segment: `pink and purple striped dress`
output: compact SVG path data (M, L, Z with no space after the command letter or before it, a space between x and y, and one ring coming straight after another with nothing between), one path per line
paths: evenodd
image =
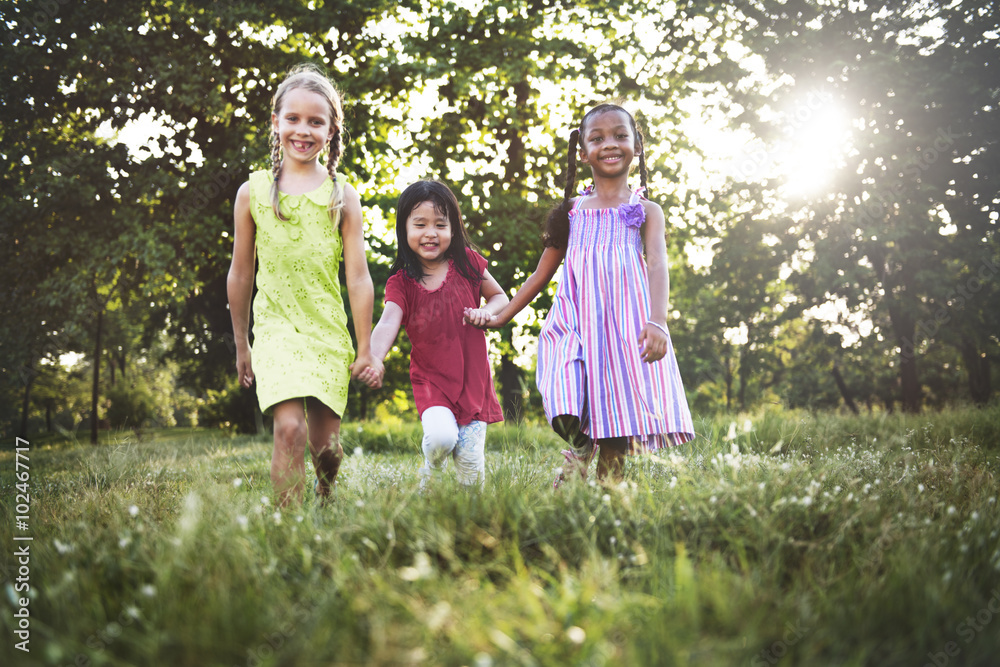
M595 439L630 437L632 453L679 445L694 438L694 428L672 345L669 340L665 357L649 365L641 360L638 337L649 316L649 288L641 232L644 216L640 199L641 187L619 209L584 209L580 207L591 190L584 191L569 214L570 230L562 277L550 311L539 337L536 379L548 420L563 414L579 416L585 433Z

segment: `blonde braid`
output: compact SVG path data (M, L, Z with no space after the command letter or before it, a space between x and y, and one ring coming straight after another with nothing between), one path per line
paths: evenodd
M280 142L277 132L272 129L271 169L273 178L270 195L272 207L275 215L280 221L287 221L280 210L279 181L283 165Z
M332 221L335 220L337 215L344 205L343 189L340 184L337 178L337 170L342 152L341 128L338 126L335 130L329 144L329 153L327 161L327 166L328 172L333 182L333 189L327 211Z

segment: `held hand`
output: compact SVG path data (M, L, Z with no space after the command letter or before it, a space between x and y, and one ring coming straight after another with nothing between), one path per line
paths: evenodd
M244 388L248 388L253 384L255 377L252 369L251 358L251 352L248 345L244 350L239 345L237 348L237 373L240 386Z
M647 322L643 327L639 335L640 357L646 363L652 363L662 359L665 355L667 350L668 338L665 332L653 323Z
M382 380L384 376L384 366L382 361L369 354L365 355L359 355L355 362L350 365L351 375L352 379L358 379L366 384L369 388L380 388L382 385Z
M470 324L481 329L500 327L498 318L485 309L477 309L465 308L463 319L465 323Z

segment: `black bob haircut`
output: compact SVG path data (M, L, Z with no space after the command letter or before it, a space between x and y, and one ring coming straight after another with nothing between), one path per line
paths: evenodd
M435 180L420 180L406 187L401 194L397 203L396 222L397 256L390 269L390 276L401 270L418 283L426 275L417 256L410 248L407 241L406 223L413 209L425 202L431 202L438 213L443 214L449 221L452 234L451 243L445 253L445 257L452 260L455 268L462 276L471 281L481 281L482 277L471 263L466 252L467 248L476 249L468 237L455 195L445 184Z

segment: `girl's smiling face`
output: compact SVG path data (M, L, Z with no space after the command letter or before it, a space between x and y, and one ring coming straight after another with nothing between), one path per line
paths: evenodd
M587 119L580 137L580 162L590 165L597 176L612 177L627 174L634 158L639 152L638 138L632 130L629 118L624 112L617 110L609 110Z
M303 88L294 88L285 94L278 112L272 115L272 123L284 152L285 157L296 161L305 162L317 159L332 137L335 129L331 125L329 102L321 95Z
M452 236L452 230L451 223L445 213L437 208L433 201L424 201L413 207L406 221L407 244L416 255L424 268L429 269L446 260L446 253L451 244Z

